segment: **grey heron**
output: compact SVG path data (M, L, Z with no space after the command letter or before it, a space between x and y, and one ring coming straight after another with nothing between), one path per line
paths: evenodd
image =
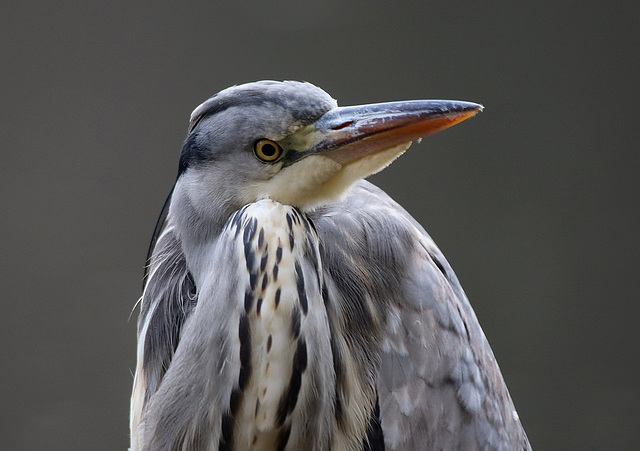
M475 115L483 106L461 101L421 100L341 107L326 93L310 83L264 81L229 87L207 100L193 111L179 162L178 177L158 221L150 249L138 322L137 364L131 403L131 450L304 450L531 449L493 354L471 306L447 260L420 224L391 198L364 178L386 167L415 141Z

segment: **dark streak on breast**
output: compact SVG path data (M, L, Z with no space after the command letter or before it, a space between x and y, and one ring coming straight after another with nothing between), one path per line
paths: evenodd
M249 219L246 225L244 231L243 240L246 244L247 243L253 240L255 236L257 225L257 220L256 218L252 218L250 219Z
M291 431L291 427L292 426L288 425L281 429L276 447L276 451L282 451L285 449L289 439Z
M241 224L243 217L243 215L245 208L244 208L239 211L235 213L231 220L231 224L235 229L235 238L237 238L240 232L241 228Z
M221 421L221 434L219 442L218 451L230 451L232 448L233 426L234 421L233 417L229 414L223 414Z
M250 286L252 291L255 291L258 274L254 272L252 272L249 274L250 282Z
M244 389L249 378L251 370L251 352L250 329L250 323L247 315L243 314L240 318L238 334L240 342L240 369L238 383L241 390Z
M250 242L245 242L244 245L244 252L247 270L251 273L253 272L255 259L255 254L253 250Z
M306 370L307 364L307 351L305 339L301 336L298 341L296 351L294 356L291 376L288 388L285 394L281 399L278 408L276 422L278 426L282 426L285 422L286 418L294 409L297 402L302 380L302 373Z
M294 221L296 224L300 224L300 215L298 210L297 209L293 209L293 217Z
M275 296L275 308L277 308L279 304L281 295L281 290L279 287L276 291Z
M250 290L245 292L244 305L245 313L249 313L253 303L253 294Z
M301 322L301 317L299 308L295 305L292 311L291 322L291 333L293 338L296 339L298 338L300 334Z
M298 261L295 261L295 269L297 289L299 302L302 309L302 312L306 315L308 311L308 303L305 288L304 274Z
M242 391L239 390L241 389L236 388L234 389L233 389L230 396L230 400L229 409L232 416L236 414L242 398Z

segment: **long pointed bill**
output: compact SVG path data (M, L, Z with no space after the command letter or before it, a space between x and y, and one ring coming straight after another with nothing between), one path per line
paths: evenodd
M279 172L265 182L255 184L250 198L270 198L282 203L296 206L305 211L334 200L344 193L356 182L383 169L409 148L411 142L452 126L474 115L484 107L478 104L458 101L430 100L419 100L333 108L313 123L302 127L278 142L286 152Z
M438 100L417 100L413 101L392 102L357 106L340 107L330 110L314 123L307 137L307 143L312 145L303 150L301 149L292 156L294 161L309 155L321 153L339 163L345 165L390 148L422 138L452 126L474 115L483 109L482 105L470 102Z

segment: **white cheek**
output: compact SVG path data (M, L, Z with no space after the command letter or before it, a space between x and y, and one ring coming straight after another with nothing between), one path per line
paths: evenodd
M320 155L313 155L283 169L270 180L259 182L251 188L251 197L258 199L273 199L283 204L296 206L302 208L317 204L327 196L323 192L323 186L342 169L342 165L327 157Z
M257 182L246 191L246 199L247 203L262 199L272 199L286 205L291 205L304 210L310 210L340 197L355 182L383 169L399 156L412 144L409 142L381 151L376 152L347 164L343 165L324 155L312 155L296 163L281 170L269 180Z

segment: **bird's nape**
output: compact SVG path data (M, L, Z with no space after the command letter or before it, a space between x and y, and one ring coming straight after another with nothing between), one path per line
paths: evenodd
M467 298L449 264L423 228L384 192L361 179L386 167L414 141L467 119L482 109L480 104L456 101L412 101L341 107L326 93L309 83L267 81L235 86L213 96L194 111L180 159L178 178L154 234L138 323L138 357L131 408L132 450L215 449L361 450L456 449L530 449L499 368Z

